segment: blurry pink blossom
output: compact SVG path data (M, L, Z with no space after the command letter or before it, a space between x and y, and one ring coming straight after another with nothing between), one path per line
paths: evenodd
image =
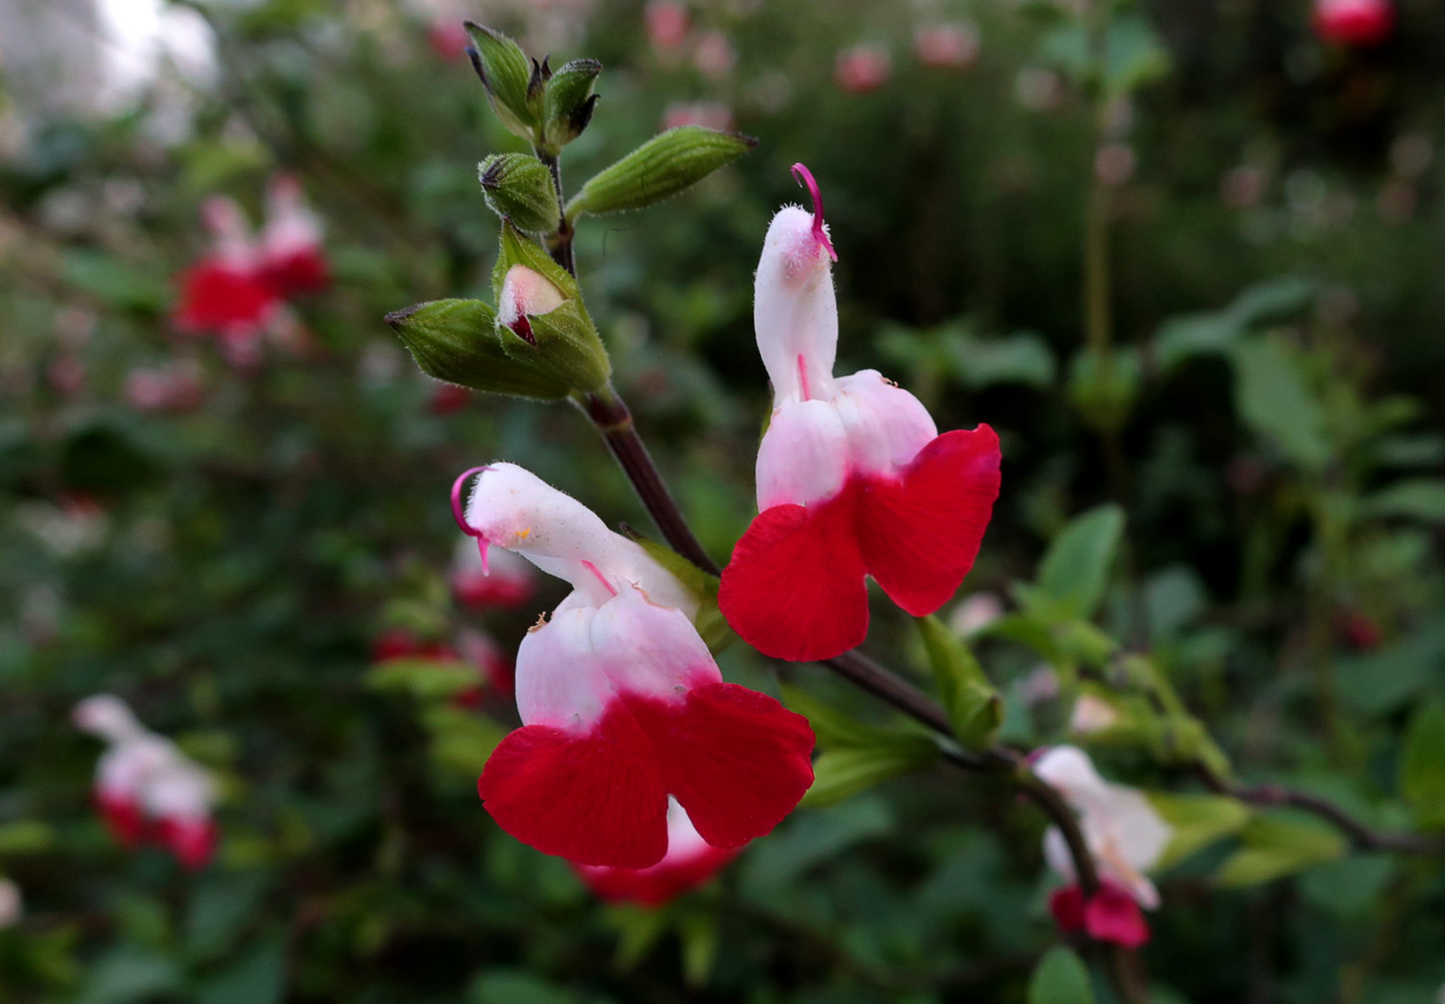
M859 95L870 93L882 87L891 76L891 60L886 50L876 46L862 45L838 52L835 61L834 76L835 84L845 93Z
M468 537L459 541L451 563L449 575L452 592L457 603L468 610L509 609L527 604L535 594L537 576L529 562L510 551L489 548L485 567L474 541Z
M725 33L715 30L702 33L697 40L693 55L693 61L698 71L710 79L717 80L727 77L735 67L737 60L737 53Z
M690 17L685 7L676 0L649 0L644 9L644 23L649 44L658 54L675 53L682 48L691 25Z
M14 926L20 921L23 911L22 898L19 888L13 881L0 877L0 929Z
M471 42L460 17L443 17L432 21L427 30L427 42L430 49L438 58L447 59L464 58L464 51Z
M979 632L1004 616L1004 609L1001 599L993 592L981 591L970 595L953 609L948 621L950 629L960 636L967 638Z
M973 65L977 60L981 47L981 39L976 26L969 22L957 22L948 24L921 25L914 33L914 53L919 63L926 67L938 69L963 69Z
M438 382L432 391L428 401L428 410L435 415L447 415L465 409L472 399L472 395L469 389L458 385Z
M719 102L700 102L696 103L677 103L669 106L665 111L661 125L664 130L686 125L695 125L721 131L733 131L735 127L733 116L728 106Z
M126 376L124 393L127 403L137 411L179 413L194 411L203 401L200 367L193 359L154 367L135 367Z
M1380 44L1391 35L1395 22L1395 10L1390 0L1316 0L1312 17L1314 29L1318 37L1327 44L1366 47Z

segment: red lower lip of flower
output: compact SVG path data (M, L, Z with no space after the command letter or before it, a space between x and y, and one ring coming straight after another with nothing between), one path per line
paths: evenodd
M542 725L527 725L511 733L490 756L477 785L486 809L506 832L539 850L581 864L633 869L647 868L661 861L668 846L667 806L670 794L682 805L705 842L717 848L735 848L767 833L793 809L812 782L813 733L806 720L769 697L734 684L711 683L690 690L677 702L628 692L615 696L593 726L583 733Z
M1060 930L1066 933L1085 932L1096 941L1114 943L1130 949L1138 948L1148 942L1151 932L1138 904L1124 887L1105 879L1093 897L1086 901L1078 884L1072 884L1056 890L1050 897L1049 908Z
M758 515L738 543L722 576L718 605L730 625L748 643L767 656L794 661L832 658L864 641L869 618L865 575L871 575L895 603L914 616L930 615L951 598L973 565L1000 486L998 436L983 424L973 431L959 430L935 437L896 479L853 475L838 495L814 506L776 505Z
M698 853L680 860L673 860L670 855L653 867L642 869L628 869L573 865L579 876L595 895L608 902L626 902L648 907L657 907L707 882L740 853L741 848L726 849L707 847Z

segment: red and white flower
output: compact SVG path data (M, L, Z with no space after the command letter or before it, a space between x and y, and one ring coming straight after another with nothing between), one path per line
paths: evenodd
M165 847L187 868L195 871L205 866L215 853L219 833L210 813L217 794L211 774L183 754L171 741L142 727L124 701L111 695L95 695L77 704L72 716L74 725L105 740L109 745L97 765L95 793L96 806L113 837L128 849L152 842Z
M1328 44L1366 47L1382 43L1392 34L1395 22L1395 9L1390 0L1315 0L1312 18L1315 31L1320 39Z
M719 601L724 616L741 637L766 655L789 660L827 659L859 644L866 636L869 616L865 575L871 575L894 602L916 617L933 613L952 597L973 564L999 490L1000 450L996 434L988 425L941 434L918 399L870 369L842 377L833 376L838 330L830 263L837 258L823 219L821 196L811 174L799 163L793 170L813 192L814 214L792 206L779 210L770 225L756 276L754 319L758 345L773 385L774 409L756 464L758 515L737 545L723 574Z
M15 926L20 922L23 914L23 900L19 887L11 880L4 878L0 878L0 929Z
M516 465L500 463L466 472L453 487L453 506L460 526L477 539L484 556L489 546L515 551L548 573L570 582L574 591L524 638L516 657L516 694L522 727L510 734L490 756L477 786L484 805L503 829L534 848L582 864L632 869L649 868L663 859L669 847L668 799L677 799L706 843L718 849L736 848L768 832L790 812L812 782L813 734L806 721L769 697L725 681L691 621L698 601L635 542L612 532L587 508ZM480 474L464 514L460 493L471 475Z
M527 604L536 592L536 574L531 564L516 554L504 550L494 555L490 554L484 565L473 542L464 539L460 541L453 558L450 571L450 582L453 596L459 605L469 610L510 609Z
M707 843L697 831L686 813L675 799L669 799L667 814L668 847L665 856L653 866L640 869L613 868L604 866L573 865L579 876L598 897L609 902L627 902L649 907L659 906L707 882L740 853L741 848L719 848Z
M1092 898L1084 899L1063 832L1052 826L1044 835L1044 853L1049 866L1069 883L1052 895L1049 906L1061 930L1084 931L1097 940L1109 941L1133 948L1146 943L1151 933L1140 909L1154 910L1160 903L1158 892L1146 873L1159 862L1171 838L1173 831L1139 790L1108 782L1100 776L1086 753L1071 745L1047 748L1032 765L1035 774L1058 791L1079 815L1080 828L1099 873L1101 887Z

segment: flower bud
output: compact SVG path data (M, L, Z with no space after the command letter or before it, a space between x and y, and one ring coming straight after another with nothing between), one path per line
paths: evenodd
M552 374L513 358L504 351L494 309L479 300L450 299L424 303L387 315L386 320L402 339L421 370L433 378L480 391L556 401L567 396L570 386Z
M715 131L696 126L683 126L658 135L588 180L567 206L567 216L572 218L581 213L602 214L638 209L663 201L679 193L756 146L757 140L743 135Z
M486 91L491 107L505 127L514 134L529 141L534 138L535 116L529 107L528 93L534 74L534 65L513 39L493 29L467 21L464 26L474 45L466 51Z
M547 82L544 99L543 116L544 141L550 147L559 148L577 138L589 124L597 99L593 91L594 83L602 68L602 63L592 59L577 59L569 62L558 69Z
M499 298L498 324L511 330L531 344L536 345L530 322L530 316L550 314L565 302L565 298L559 289L544 276L525 265L518 264L509 268L504 277Z
M536 157L521 153L493 154L478 165L479 180L488 206L500 216L511 221L518 229L531 233L551 233L557 229L560 217L557 198L550 172Z

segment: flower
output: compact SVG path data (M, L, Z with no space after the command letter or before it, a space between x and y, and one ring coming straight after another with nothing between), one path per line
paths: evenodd
M886 50L878 47L863 45L840 51L835 58L834 77L835 84L846 93L854 95L864 95L877 90L885 84L891 75L891 61Z
M152 412L185 413L200 407L204 399L200 367L194 360L183 360L156 367L136 367L128 372L124 386L124 395L128 404L137 411Z
M1393 31L1395 20L1394 6L1387 0L1315 0L1312 19L1315 32L1322 41L1328 44L1365 47L1379 44L1386 40Z
M612 868L603 866L573 865L579 876L597 896L609 902L632 902L648 907L659 906L708 881L741 851L737 848L718 848L707 843L700 835L679 803L670 797L667 811L668 849L663 858L653 866L641 869Z
M963 69L975 64L982 46L977 26L967 22L950 24L937 24L918 27L914 35L914 53L919 63L926 67L938 69Z
M484 704L488 691L508 696L513 692L512 665L499 648L484 632L470 628L458 633L456 646L440 641L424 641L404 628L393 628L378 636L372 645L371 658L374 665L405 661L422 665L449 669L468 668L475 673L475 683L456 691L450 698L453 706L474 710Z
M719 80L726 78L733 70L737 61L737 54L728 37L724 32L714 30L702 33L697 40L693 54L693 62L699 72L710 79Z
M522 726L503 739L486 764L477 786L485 807L504 830L537 849L581 864L636 869L657 865L669 848L668 797L680 803L707 845L729 850L767 833L794 807L812 782L813 734L806 721L767 696L724 681L693 623L697 600L637 543L612 532L588 509L516 465L500 463L466 472L453 487L453 508L460 526L479 541L479 550L497 547L517 552L546 572L572 583L573 592L525 637L516 656L516 695ZM472 474L480 474L464 514L461 489Z
M649 0L644 9L644 24L650 46L659 53L676 52L682 48L690 28L690 18L685 7L675 0Z
M460 540L451 564L450 581L453 596L460 606L477 611L494 608L507 609L522 606L530 601L536 590L536 575L530 563L508 550L489 556L484 564L471 540Z
M0 930L18 924L23 914L23 901L19 887L11 880L0 877Z
M964 638L969 638L979 633L1003 617L1005 613L1002 601L995 593L983 591L971 594L951 612L948 621L950 629Z
M179 751L169 740L146 729L135 718L128 706L116 696L101 694L83 700L73 710L72 719L76 727L105 739L109 745L97 765L95 793L96 807L116 841L128 849L152 842L166 847L189 870L200 870L213 857L219 834L210 813L215 799L215 784L210 774Z
M1153 910L1160 904L1158 892L1145 873L1157 864L1170 840L1173 831L1139 790L1103 780L1084 751L1068 745L1048 748L1034 761L1034 774L1057 790L1079 815L1082 835L1099 871L1100 889L1086 903L1079 885L1064 834L1055 826L1045 832L1044 853L1049 866L1069 883L1051 897L1050 907L1061 930L1085 930L1094 938L1136 948L1148 940L1149 930L1138 908Z
M1113 705L1101 698L1092 694L1084 693L1079 696L1075 702L1070 717L1069 728L1072 733L1082 736L1109 729L1119 722L1120 715Z
M547 314L563 305L566 299L562 291L545 276L525 265L512 265L504 276L498 302L498 324L508 328L531 344L536 344L530 321L531 317Z
M768 656L793 660L830 658L864 641L869 620L865 574L873 577L894 602L916 617L933 613L951 598L972 565L999 490L1000 451L996 434L986 425L939 435L930 415L917 399L871 369L835 379L837 311L829 265L836 254L823 221L821 195L805 166L793 166L813 193L814 215L792 206L779 210L770 225L756 276L754 317L759 349L773 385L775 407L756 462L758 515L737 545L722 578L719 602L723 614L740 637Z
M720 102L699 102L695 103L673 103L665 109L660 128L666 130L688 125L696 125L715 130L727 132L736 129L731 109L727 105Z
M285 300L323 289L329 282L329 269L321 246L322 230L318 217L305 205L298 183L288 176L276 176L267 188L267 222L259 238L252 235L243 210L231 199L217 196L207 200L202 209L203 220L213 236L213 250L177 276L181 294L172 314L172 321L181 332L193 334L211 333L220 336L238 359L250 359L261 336L285 324Z

